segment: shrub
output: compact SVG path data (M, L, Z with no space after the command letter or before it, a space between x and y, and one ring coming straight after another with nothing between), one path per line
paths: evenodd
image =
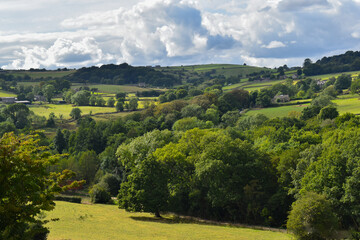
M61 196L57 196L56 195L55 200L60 201L64 201L74 203L81 203L81 200L83 200L79 197L71 197Z
M109 192L111 196L117 196L120 188L120 182L118 178L113 174L110 174L108 173L102 177L100 183L102 186L106 187L105 189Z
M333 212L329 201L322 195L312 192L308 192L299 199L293 203L291 211L288 218L287 225L288 230L294 233L297 239L304 240L312 240L333 239L337 229L337 219Z
M104 185L105 184L95 184L91 189L89 193L90 194L91 202L94 203L109 203L111 200L111 196L109 192Z

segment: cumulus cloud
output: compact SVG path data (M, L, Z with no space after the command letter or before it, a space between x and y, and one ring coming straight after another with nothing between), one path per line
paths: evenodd
M37 46L33 48L28 48L24 47L16 53L21 58L12 61L9 65L3 67L5 68L20 69L39 68L43 67L52 68L56 67L81 66L105 62L113 60L112 56L104 54L95 41L91 38L85 38L79 42L75 42L65 39L57 39L52 46L46 49L46 48Z
M344 50L353 49L358 46L360 19L358 15L360 8L359 0L316 0L312 1L302 0L246 0L242 1L224 0L130 0L125 3L116 3L110 0L80 0L75 2L70 0L51 0L53 5L60 9L53 8L54 13L44 13L44 18L54 21L50 23L37 18L34 20L37 28L24 26L22 31L17 31L5 29L6 24L0 24L0 43L3 47L1 51L0 64L8 68L51 67L72 67L102 64L127 62L134 65L160 64L165 65L224 62L229 63L254 63L271 66L282 61L300 65L303 58L325 55L340 49ZM45 9L46 5L42 4L44 0L34 0L34 7ZM6 0L3 7L15 9L15 2ZM1 20L11 22L12 14ZM27 3L23 0L18 0L24 7ZM50 32L48 26L53 26Z
M269 48L267 49L278 48L285 47L287 46L283 43L279 41L272 41L267 45L262 45L263 48Z

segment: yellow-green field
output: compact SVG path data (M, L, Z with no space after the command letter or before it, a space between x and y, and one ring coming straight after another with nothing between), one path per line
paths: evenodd
M315 79L328 80L333 77L337 78L339 76L343 74L349 74L353 77L355 77L359 76L360 72L360 71L350 71L352 72L348 72L338 73L328 74L312 76L309 78Z
M17 95L13 93L4 91L2 90L0 90L0 97L16 97Z
M110 93L114 94L119 92L123 92L132 93L145 91L154 90L164 91L167 89L149 88L142 88L137 86L129 85L119 85L99 84L88 84L86 85L78 83L73 83L71 87L72 89L82 87L80 86L85 86L90 88L98 88L98 91L101 92L106 93Z
M43 77L44 78L50 77L54 78L59 77L63 77L71 74L75 72L75 70L63 71L52 71L48 70L49 71L12 71L8 72L12 75L17 76L23 76L27 75L31 77L30 78L34 79Z
M54 113L56 117L63 116L63 119L69 119L70 117L69 115L72 109L76 107L69 104L44 104L40 105L28 105L29 109L35 113L36 115L48 117L51 112L53 112ZM82 115L86 115L92 113L92 114L103 113L115 112L115 108L113 107L107 107L85 106L80 106L77 108L80 108L82 112Z
M195 239L200 240L225 239L229 240L233 239L240 240L291 240L291 235L285 233L234 227L212 225L189 222L177 221L171 217L166 217L160 220L147 213L129 213L117 208L115 205L99 205L79 204L63 202L56 202L56 209L46 214L48 219L59 218L59 221L51 222L47 224L50 230L49 240L71 239L72 240L99 240L156 239L167 239L176 240Z
M266 116L270 118L281 117L286 117L288 116L290 112L294 111L295 112L299 112L299 113L306 107L310 105L308 104L301 104L297 105L292 105L288 106L274 107L258 109L253 109L245 113L247 114L244 115L249 116L254 115L258 113L264 114Z
M250 92L255 90L259 90L263 88L270 87L274 85L280 83L282 83L286 80L272 80L270 81L258 81L250 82L246 81L235 84L229 86L223 87L224 92L225 91L228 91L237 88L241 88Z

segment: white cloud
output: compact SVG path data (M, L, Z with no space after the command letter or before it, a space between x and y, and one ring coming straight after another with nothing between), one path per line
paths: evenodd
M355 49L358 45L360 18L358 14L360 10L359 0L290 0L245 0L241 1L227 0L131 0L125 1L101 0L50 0L52 8L48 8L48 4L44 4L45 0L33 0L31 10L20 14L8 13L4 9L16 11L16 8L25 9L30 3L24 0L4 0L0 8L2 15L0 22L0 65L19 68L38 67L53 67L91 65L111 62L120 63L124 61L136 65L160 64L164 65L221 62L234 63L252 62L262 64L280 63L282 59L289 65L308 57L325 55L340 49Z
M267 45L262 45L263 48L269 48L267 49L278 48L285 47L287 46L283 43L279 41L272 41Z
M38 68L45 67L49 68L60 67L78 66L107 62L114 60L112 56L103 53L93 38L85 38L79 42L75 42L65 39L57 39L51 47L47 48L36 46L33 48L28 48L24 47L19 51L15 53L23 59L14 59L9 65L3 67L3 68L20 69Z

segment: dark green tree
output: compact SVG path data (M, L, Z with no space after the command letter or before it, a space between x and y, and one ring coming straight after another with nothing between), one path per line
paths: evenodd
M56 132L56 134L53 140L54 146L57 151L61 154L67 147L67 143L63 133L62 132L60 128L58 128Z

